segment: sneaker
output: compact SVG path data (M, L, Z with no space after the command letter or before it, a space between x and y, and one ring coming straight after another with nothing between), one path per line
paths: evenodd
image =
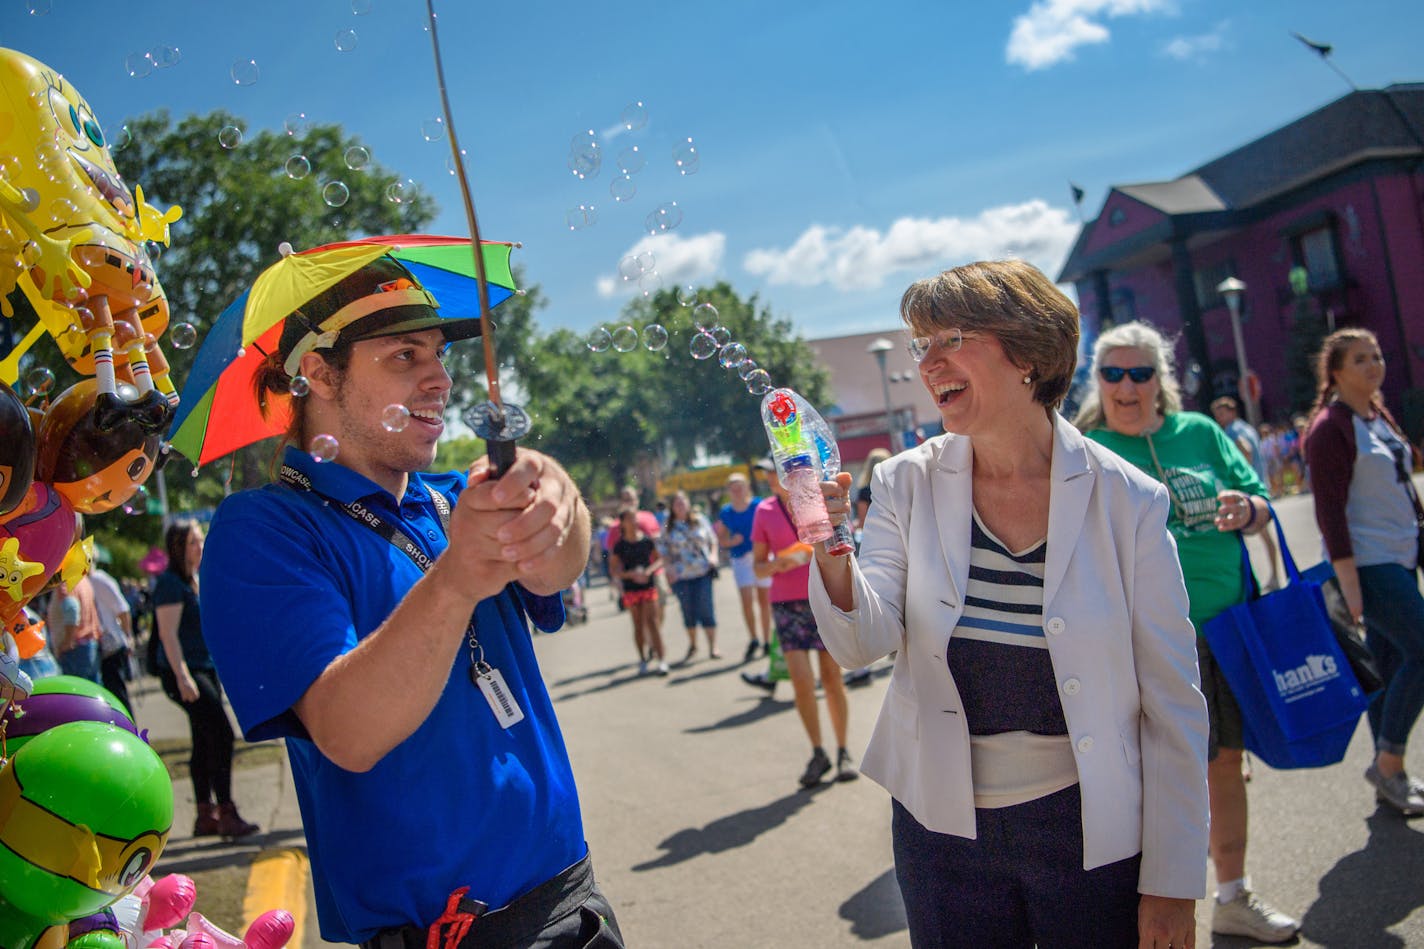
M749 642L744 654L743 663L749 662L755 659L757 655L759 644L757 640L754 639Z
M656 670L656 674L659 676L665 676L669 675L670 671L668 663L665 661L659 661Z
M762 672L753 673L743 672L739 675L745 683L752 686L766 690L769 693L774 691L776 685L775 681L771 679L768 673Z
M638 674L640 677L648 675L648 662L645 660L640 660L638 668Z
M814 753L799 781L802 788L809 788L817 786L828 772L832 770L832 765L824 750L818 747Z
M1264 943L1279 943L1287 941L1294 937L1300 928L1299 922L1273 908L1249 889L1243 889L1234 899L1226 903L1213 900L1214 906L1210 931L1217 934L1245 936Z
M845 782L854 780L859 777L859 773L848 750L841 747L838 752L836 767L836 781Z
M1381 775L1376 764L1372 763L1367 769L1364 776L1375 787L1377 800L1385 802L1406 816L1424 815L1424 797L1417 784L1403 771L1387 778Z
M847 686L856 686L869 684L872 674L870 668L867 666L857 669L849 671L843 674L843 683Z

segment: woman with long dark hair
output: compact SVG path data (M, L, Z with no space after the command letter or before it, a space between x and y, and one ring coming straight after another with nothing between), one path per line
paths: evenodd
M1317 362L1318 394L1305 444L1318 525L1351 616L1366 625L1368 644L1384 672L1386 687L1371 698L1367 714L1377 752L1364 777L1375 787L1377 798L1405 815L1424 814L1424 784L1408 775L1403 768L1407 739L1424 706L1424 606L1415 572L1418 559L1419 527L1416 521L1417 496L1411 479L1412 459L1410 444L1383 404L1380 391L1386 365L1376 337L1366 329L1346 328L1326 338Z
M672 589L678 599L688 637L688 651L682 663L690 662L697 654L697 626L701 626L708 645L709 655L712 659L721 658L716 643L717 624L713 599L713 575L717 562L717 539L710 524L705 517L691 508L690 500L685 492L677 491L670 505L668 518L660 542L660 552L669 569Z
M198 573L205 537L197 522L185 520L171 523L164 536L169 565L156 579L153 594L159 648L156 652L157 672L166 695L183 709L189 718L192 747L190 770L197 812L193 836L245 837L256 832L259 827L242 819L230 797L234 734L223 704L223 692L203 636L198 595Z

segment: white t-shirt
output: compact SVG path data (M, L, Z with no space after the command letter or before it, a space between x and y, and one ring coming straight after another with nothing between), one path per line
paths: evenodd
M94 568L89 575L101 629L100 649L102 655L108 656L129 645L119 617L130 613L129 605L117 582L107 572Z

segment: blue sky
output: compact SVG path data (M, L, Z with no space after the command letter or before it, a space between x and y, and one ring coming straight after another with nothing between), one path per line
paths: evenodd
M1001 0L994 2L771 3L736 0L696 3L445 2L436 4L448 84L485 237L523 242L514 259L550 299L540 323L582 329L613 320L638 283L620 279L620 261L646 252L663 287L725 279L814 337L894 328L899 294L915 279L967 261L1018 254L1055 275L1079 227L1068 181L1085 188L1084 215L1094 215L1112 184L1167 179L1346 93L1344 80L1288 35L1291 29L1335 46L1334 60L1361 88L1424 78L1417 53L1424 36L1424 4L1381 0L1254 0ZM339 124L367 146L374 160L431 190L442 209L433 232L467 232L444 141L426 142L421 126L441 113L422 0L151 0L126 6L78 0L2 0L0 44L26 52L64 73L87 99L112 139L126 118L165 106L177 116L223 108L243 116L248 129L279 129L292 112ZM568 169L572 141L588 129L599 138L600 172L580 181ZM621 153L635 145L646 164L619 185L637 190L626 202L612 196ZM126 66L165 46L179 51L178 63L131 77ZM675 201L682 220L656 237L644 230L649 212ZM696 173L679 174L673 152L690 137L697 152ZM566 217L581 204L595 206L596 222L572 231ZM258 66L256 82L235 84L232 65L251 60ZM641 101L647 125L628 131L619 119Z

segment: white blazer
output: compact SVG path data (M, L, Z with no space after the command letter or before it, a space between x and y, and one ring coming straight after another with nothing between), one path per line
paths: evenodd
M1208 717L1199 682L1195 636L1174 541L1166 527L1170 497L1161 485L1081 434L1055 413L1044 590L1043 626L1080 780L1085 870L1141 854L1140 893L1194 899L1205 896L1208 835L1206 768ZM974 839L976 831L969 738L962 701L946 663L947 644L963 610L969 566L972 499L972 450L969 438L946 433L881 463L873 472L871 503L859 558L852 557L853 611L843 612L830 603L817 568L811 571L810 596L822 639L840 665L855 668L897 651L888 690L861 767L930 830Z

